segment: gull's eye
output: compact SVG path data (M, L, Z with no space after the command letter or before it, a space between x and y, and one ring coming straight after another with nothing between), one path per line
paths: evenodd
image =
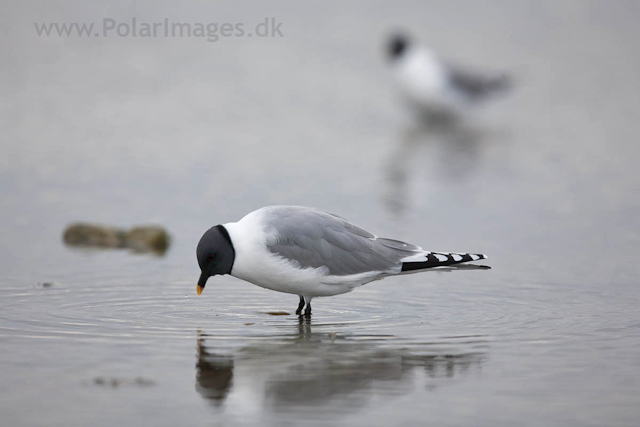
M213 261L211 260L215 260L216 257L215 254L213 255L209 255L208 260Z

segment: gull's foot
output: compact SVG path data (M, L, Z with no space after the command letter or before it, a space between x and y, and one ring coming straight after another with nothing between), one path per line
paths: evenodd
M296 315L300 315L301 314L303 309L305 306L305 301L303 296L300 296L300 301L298 307L296 311Z

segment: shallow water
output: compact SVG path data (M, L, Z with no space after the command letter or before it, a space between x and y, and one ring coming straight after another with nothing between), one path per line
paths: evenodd
M0 415L3 425L325 425L637 425L640 390L640 269L636 260L640 239L638 96L638 5L606 2L501 2L483 3L326 4L312 8L286 3L250 7L127 3L117 11L71 2L62 8L36 3L9 6L3 17L2 111L0 231ZM273 293L229 277L212 278L202 296L196 297L195 246L203 230L269 204L301 204L335 212L380 235L406 240L432 250L487 252L493 270L404 276L373 283L346 295L316 300L311 321L296 317L297 296ZM453 59L491 69L507 69L516 75L516 90L456 128L416 129L396 101L380 53L385 33L405 26ZM273 15L283 23L284 38L223 40L114 38L37 38L33 31L33 21L99 21L102 17L252 23ZM172 246L164 257L123 252L65 248L61 231L72 221L90 221L124 227L148 223L161 223L172 233Z

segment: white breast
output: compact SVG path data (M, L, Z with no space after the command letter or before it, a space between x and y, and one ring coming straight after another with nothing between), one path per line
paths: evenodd
M404 98L416 107L421 107L427 109L449 111L457 111L461 106L455 94L451 92L445 67L435 55L427 49L415 47L411 49L399 59L395 67L395 71L398 87Z

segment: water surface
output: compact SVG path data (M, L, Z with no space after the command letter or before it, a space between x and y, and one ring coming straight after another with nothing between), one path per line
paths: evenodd
M636 259L640 242L639 103L638 6L629 2L498 2L408 2L385 5L324 3L322 7L283 3L249 6L126 2L117 10L68 1L63 8L39 2L8 6L2 20L1 110L0 203L0 412L3 425L327 425L501 425L636 426L640 393L640 270ZM433 250L487 252L492 271L412 275L373 283L350 294L315 301L312 320L269 312L294 312L298 297L270 292L229 277L214 277L201 297L196 296L195 246L203 230L269 204L305 204L340 214L379 235L406 240ZM507 69L516 76L516 91L455 128L415 128L395 99L381 55L384 34L401 25L450 58L490 69ZM271 15L283 22L284 38L232 38L213 43L198 39L84 38L37 38L32 28L35 21L99 21L103 18L257 23ZM160 223L172 234L172 246L164 257L119 251L79 250L63 246L62 230L76 220L123 226Z

